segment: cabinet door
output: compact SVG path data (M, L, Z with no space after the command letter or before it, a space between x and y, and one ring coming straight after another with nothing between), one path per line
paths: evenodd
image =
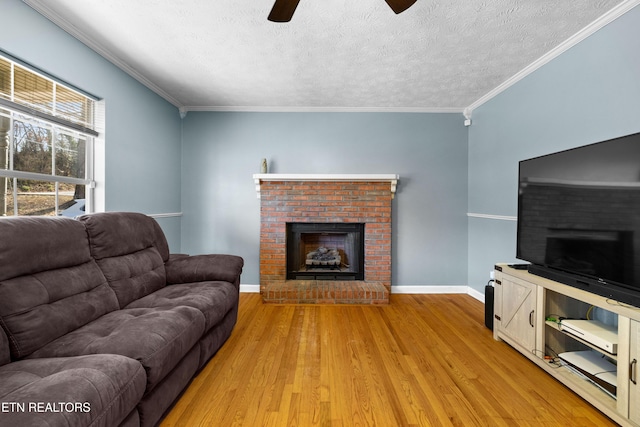
M503 276L502 284L501 311L501 315L500 326L502 333L529 351L534 351L536 342L535 316L536 302L536 285L531 283Z
M629 395L629 418L636 423L640 424L640 366L638 366L640 363L640 322L632 320L630 326L630 346Z

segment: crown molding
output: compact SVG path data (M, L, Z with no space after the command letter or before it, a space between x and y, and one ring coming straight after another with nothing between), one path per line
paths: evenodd
M465 116L471 117L473 110L485 103L504 91L565 52L582 41L640 4L640 0L626 0L615 7L554 48L491 91L464 109Z
M90 48L129 75L154 92L172 104L177 107L181 107L181 103L157 85L108 50L103 47L97 42L83 33L72 24L52 10L47 4L45 0L21 0L26 4L72 36Z
M365 112L420 113L435 113L462 114L464 108L440 108L418 107L342 107L338 106L322 107L300 106L185 106L181 107L186 111L207 112L339 112L343 113L350 112Z

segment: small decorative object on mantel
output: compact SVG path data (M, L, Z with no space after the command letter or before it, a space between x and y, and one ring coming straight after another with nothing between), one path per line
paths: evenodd
M267 162L266 158L263 158L261 161L260 173L265 174L268 172Z

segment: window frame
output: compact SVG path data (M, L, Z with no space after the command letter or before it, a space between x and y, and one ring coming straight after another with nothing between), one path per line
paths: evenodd
M9 125L6 131L6 146L7 165L0 165L0 178L13 181L12 190L13 207L6 206L0 206L0 216L5 215L12 209L14 216L20 216L17 179L54 183L55 189L53 193L54 199L54 215L59 215L59 187L61 183L85 186L85 213L95 212L95 190L96 186L95 173L96 151L95 147L97 142L102 145L103 137L95 128L100 124L104 127L98 117L104 117L104 103L96 98L88 95L68 85L51 78L30 67L26 67L9 56L3 55L0 50L0 60L10 64L10 95L5 92L0 93L0 118L8 120ZM51 173L14 170L13 159L14 159L15 133L14 124L17 120L21 121L28 120L36 126L41 126L51 133ZM20 73L33 73L37 79L45 79L53 85L52 91L53 99L49 109L32 105L22 104L15 102L15 84L14 77L16 67L20 67ZM68 134L73 137L80 138L85 142L84 157L84 177L76 177L57 174L55 153L58 142L57 138L60 133ZM66 95L71 91L81 102L90 104L91 111L82 110L83 117L74 122L68 120L64 117L56 116L56 95L58 86ZM89 114L91 123L86 123L87 114ZM1 188L7 197L10 193Z

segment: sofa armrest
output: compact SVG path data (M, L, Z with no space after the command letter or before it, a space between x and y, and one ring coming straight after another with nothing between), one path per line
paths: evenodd
M169 261L165 264L167 281L168 284L190 283L204 281L224 281L239 285L239 279L244 263L243 258L234 255L216 254L209 254L207 255L200 255L176 257L170 257Z

